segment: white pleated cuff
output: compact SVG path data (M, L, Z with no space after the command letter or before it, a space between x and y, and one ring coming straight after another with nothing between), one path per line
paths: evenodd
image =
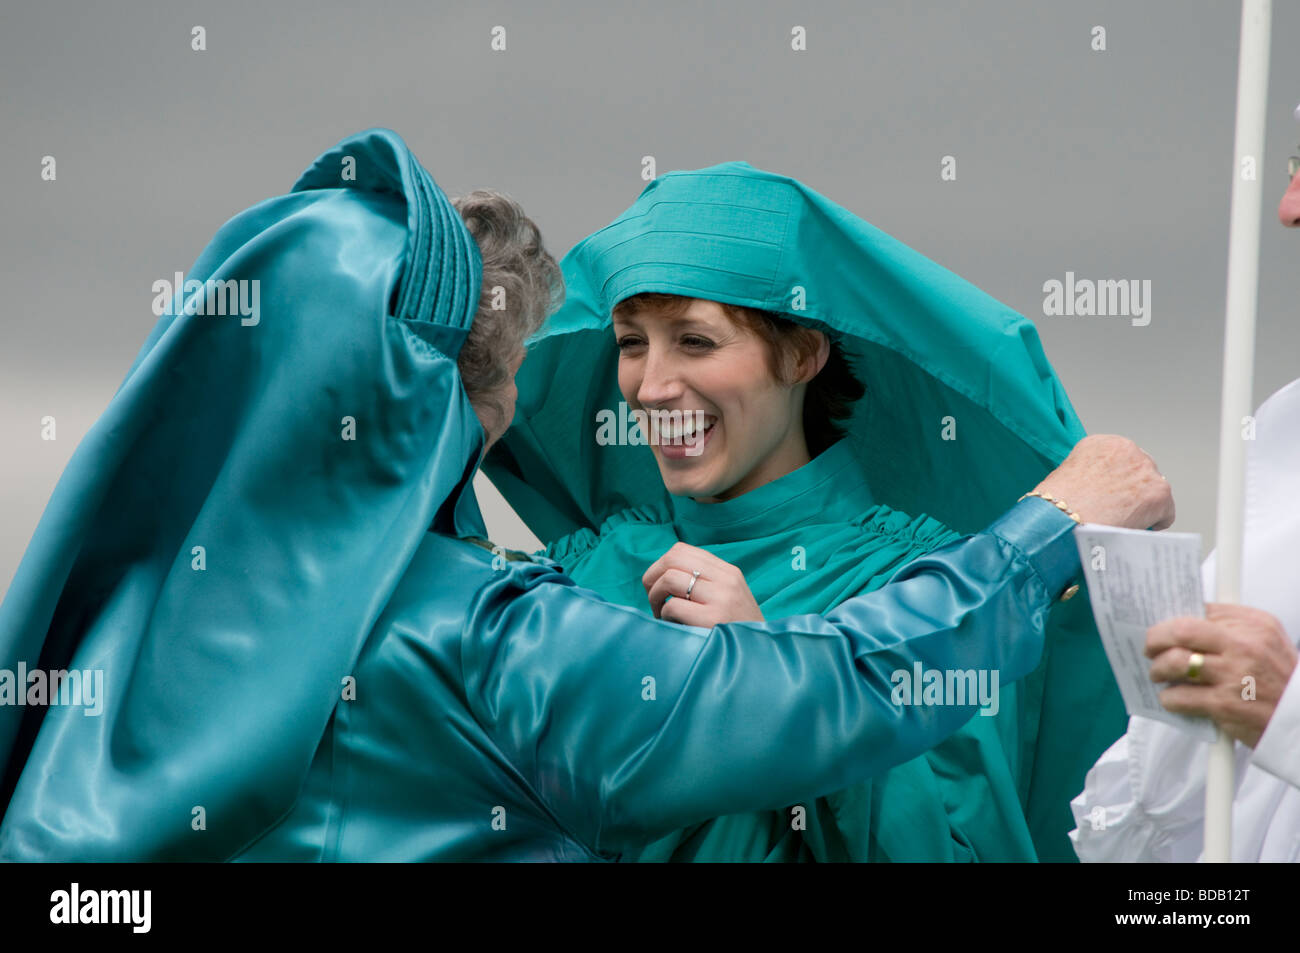
M1107 750L1087 774L1084 791L1070 802L1077 829L1069 833L1077 855L1084 862L1195 862L1201 853L1206 745L1174 727L1140 717L1132 717L1128 732Z

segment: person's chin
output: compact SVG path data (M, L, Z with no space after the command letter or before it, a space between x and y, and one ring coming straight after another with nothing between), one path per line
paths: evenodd
M671 495L684 497L707 498L714 495L718 481L711 473L712 467L699 467L697 472L683 472L682 460L673 460L666 466L662 457L657 453L661 477L667 490Z

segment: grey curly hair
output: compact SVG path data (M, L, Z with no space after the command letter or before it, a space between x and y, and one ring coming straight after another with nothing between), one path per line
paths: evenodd
M457 360L466 394L476 406L487 407L503 419L507 410L494 394L510 382L514 360L526 340L563 303L564 289L560 268L545 246L539 229L516 201L499 191L477 190L451 200L480 249L483 270L479 302L471 330ZM505 305L500 309L493 308L494 302ZM510 422L502 419L502 429Z

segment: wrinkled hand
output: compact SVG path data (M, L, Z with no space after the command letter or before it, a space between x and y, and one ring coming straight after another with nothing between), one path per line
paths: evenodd
M700 548L678 542L648 568L642 578L654 616L661 619L694 626L709 627L725 622L749 620L764 621L763 616L740 570L733 565ZM697 570L701 571L697 579L692 574ZM690 599L685 597L690 586Z
M1150 676L1153 681L1174 683L1160 693L1161 706L1174 713L1209 717L1227 734L1253 748L1260 739L1297 664L1297 651L1278 619L1263 610L1232 604L1206 604L1207 619L1184 617L1167 620L1148 628L1145 654L1153 660ZM1188 681L1189 660L1195 651L1205 656L1197 679Z
M1138 529L1166 529L1174 522L1175 508L1171 487L1157 469L1154 460L1131 440L1117 435L1102 434L1085 437L1077 443L1065 461L1035 488L1065 502L1086 522Z

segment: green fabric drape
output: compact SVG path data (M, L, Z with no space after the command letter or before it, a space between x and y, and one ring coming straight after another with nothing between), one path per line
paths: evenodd
M650 612L639 574L677 540L700 546L741 569L766 618L829 610L851 596L878 589L902 566L961 537L932 519L910 516L875 503L847 441L841 441L798 470L738 498L711 505L673 496L668 511L649 505L612 515L596 533L586 529L558 541L547 550L577 582L609 599ZM1035 860L1035 851L1021 810L1013 771L1022 723L1036 714L1020 711L1021 685L999 686L997 714L976 717L938 748L863 784L802 806L803 818L793 811L728 816L670 835L634 856L641 861L729 860L733 861L856 860L891 861Z
M486 472L533 531L551 544L571 533L596 530L620 512L650 506L669 513L672 506L648 447L624 443L604 446L595 439L598 411L618 410L617 351L609 325L610 310L619 300L644 291L679 294L769 310L831 334L841 345L867 389L848 426L846 446L878 503L904 514L923 515L963 535L979 531L1060 463L1085 432L1044 354L1032 323L975 287L795 180L734 162L699 170L670 173L648 184L632 207L565 255L566 304L535 337L518 378L520 397L514 425L485 461ZM1098 755L1124 730L1124 711L1083 597L1054 607L1043 663L1016 691L1021 715L1012 762L1016 787L1039 859L1071 861L1069 801ZM825 605L804 605L799 611L824 611Z

